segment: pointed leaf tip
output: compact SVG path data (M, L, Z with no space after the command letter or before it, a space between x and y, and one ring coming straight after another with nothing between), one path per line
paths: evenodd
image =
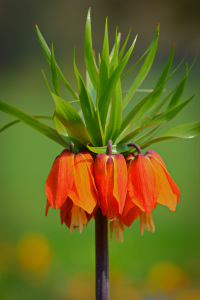
M59 95L59 83L58 79L57 70L55 58L54 53L53 43L52 41L51 48L51 76L53 88L56 95Z

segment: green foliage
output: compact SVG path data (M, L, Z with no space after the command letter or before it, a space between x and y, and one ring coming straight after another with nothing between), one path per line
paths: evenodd
M141 148L145 148L152 144L162 141L170 139L180 138L181 139L190 139L195 137L200 134L200 121L196 121L198 122L187 123L187 124L180 125L169 130L164 133L157 138L153 139L152 139L141 145Z
M130 31L120 50L120 46L121 34L116 30L115 42L110 52L109 47L108 20L106 19L102 53L98 55L98 61L96 61L92 45L92 38L90 9L89 9L86 22L84 45L84 50L86 69L86 84L80 73L75 61L75 52L74 55L74 69L78 85L78 93L73 90L61 71L56 62L53 45L49 48L37 26L36 27L38 38L46 58L51 67L51 77L53 92L51 90L44 72L42 71L49 91L55 103L55 111L52 118L57 131L46 125L36 118L30 116L7 104L0 102L0 109L4 112L27 124L33 128L46 135L64 147L68 147L71 140L75 145L75 151L87 147L92 153L106 153L108 141L112 138L113 144L113 153L119 152L125 154L133 150L125 144L131 141L138 143L143 149L144 148L154 143L168 139L181 138L189 138L194 137L200 133L199 122L195 122L179 126L171 129L162 134L159 133L160 129L177 116L182 110L187 105L194 99L194 94L185 101L182 100L189 72L191 68L186 63L184 76L172 91L165 90L166 84L175 73L183 61L172 71L171 70L175 48L174 45L162 72L154 87L150 90L146 96L134 105L135 95L151 69L157 49L159 34L159 25L157 25L157 29L154 37L148 48L140 58L126 71L127 64L134 49L137 37L137 35L133 41L129 49L125 52L128 41L130 37ZM140 70L125 93L122 92L122 81L129 76L134 68L141 64ZM59 78L74 98L71 103L66 101L60 97L59 90ZM14 121L6 125L0 129L2 131L18 122ZM77 102L80 106L80 113L73 106L73 102Z
M2 101L0 101L0 110L5 113L13 117L29 126L46 136L53 140L62 146L68 148L69 146L61 136L52 128L42 122L34 117L10 105ZM3 131L2 128L1 131Z
M98 81L97 72L98 72L95 61L94 56L94 54L92 46L92 42L91 27L90 9L89 9L87 17L85 32L85 37L84 50L86 67L90 78L95 90L97 90L97 85Z
M83 121L76 110L68 103L64 100L56 95L52 93L52 96L55 104L56 110L55 114L56 116L63 125L65 128L69 136L74 143L74 144L79 146L81 147L85 146L89 143L93 144L92 143L92 141L89 135L86 127Z

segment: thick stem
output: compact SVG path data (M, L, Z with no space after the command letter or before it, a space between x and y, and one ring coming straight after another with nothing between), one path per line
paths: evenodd
M95 215L95 234L96 256L96 300L108 300L109 291L108 290L108 279L109 281L108 272L108 222L107 217L102 215L102 214L100 207Z
M107 150L108 155L112 155L112 140L109 140L108 145L108 152Z
M142 154L141 148L139 147L140 146L135 143L128 143L127 146L130 146L135 147L138 152L138 154Z

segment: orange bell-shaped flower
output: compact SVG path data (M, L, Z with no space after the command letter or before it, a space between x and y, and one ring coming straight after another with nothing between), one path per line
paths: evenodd
M98 199L98 193L95 184L93 170L93 164L94 162L92 156L86 151L81 151L78 153L74 154L67 150L63 150L59 156L55 160L53 164L45 185L45 191L49 204L56 209L61 208L68 196L72 200L74 204L90 214L92 213L97 203Z
M67 197L64 204L61 206L60 210L60 214L61 224L65 223L68 228L69 228L71 233L73 232L73 229L78 229L81 234L85 225L86 227L88 223L97 210L95 208L92 214L89 214L79 206L75 205L70 197ZM45 215L47 216L49 208L51 205L49 201L47 199L46 210Z
M61 224L65 223L68 228L69 228L71 233L73 232L73 229L78 229L81 234L84 226L87 226L88 222L89 222L93 215L94 214L89 214L84 210L78 206L73 204L73 201L68 197L63 205L60 209L60 214Z
M129 193L127 191L127 195L124 209L122 215L118 215L119 220L121 220L125 225L129 227L133 222L135 220L140 216L140 213L141 209L136 205L134 203L130 197Z
M144 156L139 147L139 153L136 157L132 155L132 160L130 155L127 160L128 168L128 185L127 187L129 196L135 205L145 212L151 212L154 207L155 207L159 192L157 188L158 184L157 185L157 180L154 169L149 158Z
M167 170L167 169L162 159L159 154L152 150L150 150L145 153L145 155L150 161L154 169L155 174L157 179L159 194L157 199L157 203L167 206L171 211L175 211L177 202L179 202L180 194L180 190L177 185L171 177Z
M103 215L106 215L110 219L115 218L118 214L122 214L124 208L127 190L127 169L125 160L122 154L112 155L110 150L109 155L103 154L98 154L95 160L94 165L94 174L97 187L99 194L99 198L101 210Z
M56 157L53 164L50 172L46 181L45 188L45 193L48 200L53 208L57 209L61 207L64 203L73 185L75 177L74 170L74 154L69 151L69 150L66 149L62 151L60 155Z

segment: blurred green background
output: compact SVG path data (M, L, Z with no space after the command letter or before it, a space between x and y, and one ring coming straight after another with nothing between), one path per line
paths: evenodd
M160 40L155 62L141 88L152 88L166 61L174 42L176 43L174 68L187 53L187 60L190 64L200 48L199 20L200 6L199 0L183 1L148 1L90 0L27 1L1 0L0 8L0 99L9 103L33 115L52 115L54 111L54 104L48 92L41 73L42 67L50 79L49 69L42 52L35 31L35 24L37 24L49 45L53 40L56 58L65 75L75 89L77 88L73 68L73 49L75 44L77 64L83 75L85 68L83 59L84 29L88 7L92 8L93 45L96 52L101 51L105 19L108 15L110 42L114 42L116 25L122 33L122 43L132 25L132 37L139 35L130 63L134 63L147 48L156 30L156 23L160 22L161 28ZM46 202L44 191L44 184L54 159L62 151L61 147L22 124L18 124L0 134L1 156L0 162L1 182L0 196L1 200L0 219L0 291L1 299L17 300L30 299L69 300L94 299L94 260L94 221L91 221L81 235L76 231L71 235L67 227L60 225L59 212L51 209L47 218L44 214ZM159 207L152 213L157 231L153 234L146 232L142 238L139 233L139 220L135 221L130 228L125 230L123 243L110 242L110 284L112 300L125 299L200 299L200 208L199 159L200 137L190 141L174 140L156 144L151 147L162 156L172 176L180 187L182 195L176 213L171 213L166 207ZM199 120L200 104L200 63L199 58L191 71L184 95L184 100L196 91L196 98L168 127L182 123ZM166 88L171 89L184 74L184 64ZM13 119L0 113L0 127ZM70 99L68 93L62 88L62 98ZM134 80L135 72L129 78Z

